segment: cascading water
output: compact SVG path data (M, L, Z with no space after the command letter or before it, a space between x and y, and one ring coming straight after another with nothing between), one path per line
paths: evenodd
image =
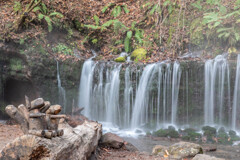
M106 109L106 120L107 122L111 122L115 124L122 121L118 120L120 118L119 99L119 94L120 80L119 75L121 67L121 65L120 65L118 66L117 66L111 71L110 80L108 83L110 84L109 86L109 90L107 90L106 94L108 94L107 98Z
M90 118L92 118L91 115L90 110L91 112L91 106L92 100L91 102L92 96L92 91L93 77L95 65L91 58L83 64L83 67L81 75L79 91L79 101L78 103L79 107L84 107L84 115Z
M177 113L178 97L179 91L180 81L181 75L180 64L177 62L175 62L173 66L173 70L172 87L172 110L171 114L172 112L171 119L171 124L175 125L176 123Z
M152 79L154 72L153 72L155 68L156 64L151 64L147 66L146 66L142 74L137 91L136 97L135 99L135 103L133 107L132 118L131 124L131 128L135 128L140 126L144 124L142 123L146 123L147 118L148 114L148 100L149 96L148 92L148 88L152 80Z
M237 68L234 96L233 111L231 108L231 94L230 78L231 80L229 65L227 59L223 56L217 56L215 59L206 61L204 67L200 68L202 72L196 73L196 68L189 68L182 73L182 68L178 62L171 63L165 62L150 64L143 67L139 66L135 68L130 65L122 65L110 62L105 63L101 62L95 62L90 59L86 61L83 66L82 71L79 92L79 107L85 107L84 114L91 119L99 121L109 128L113 127L115 131L120 129L122 130L126 129L134 131L136 128L148 130L154 130L169 125L173 125L179 127L186 126L216 125L227 126L230 121L233 129L238 128L237 120L238 106L240 102L238 93L240 85L239 86L240 72ZM237 66L240 67L240 59Z
M233 130L236 130L237 122L237 113L239 112L240 100L240 92L239 94L240 88L240 53L238 56L237 63L236 76L235 80L234 95L233 100L232 115L232 122L231 126Z
M226 106L226 102L224 105L224 100L226 96L228 101L230 98L230 96L229 92L225 92L225 88L229 89L229 85L227 84L230 84L229 77L229 66L227 60L223 55L218 55L214 60L210 60L206 61L205 66L205 90L204 111L204 123L205 125L209 125L218 124L223 125L223 118L224 106Z
M57 75L58 89L59 100L59 104L61 104L64 109L64 113L66 113L66 103L67 105L66 97L66 93L64 88L62 87L61 82L60 74L59 67L59 63L57 60Z

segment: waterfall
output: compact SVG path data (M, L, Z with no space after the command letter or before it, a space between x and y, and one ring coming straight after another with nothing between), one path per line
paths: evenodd
M64 109L64 113L66 113L66 106L67 108L66 103L67 103L66 100L66 93L64 88L62 87L61 82L60 74L59 67L59 63L57 60L57 78L58 88L59 102L62 106Z
M149 64L151 65L147 65L143 71L142 75L140 79L139 85L137 91L135 101L135 103L133 107L132 118L131 124L131 128L135 128L138 127L144 123L147 118L148 113L146 112L145 112L148 106L147 101L148 103L148 98L149 94L148 93L148 87L150 82L151 84L151 78L153 74L152 72L154 69L156 65L157 64Z
M107 104L106 107L106 121L109 122L115 123L120 122L119 117L120 119L119 98L119 92L120 80L119 75L121 67L121 65L114 67L114 68L111 72L109 84L109 87L106 94L108 94Z
M176 124L177 112L178 99L179 89L180 83L181 73L180 64L177 62L175 62L173 66L173 70L172 87L172 106L171 123L175 125Z
M218 122L219 124L223 124L223 123L224 101L226 95L228 99L230 99L230 95L227 91L226 93L228 94L224 94L225 88L227 86L229 91L229 85L226 86L225 83L230 84L229 75L229 66L226 58L222 55L218 55L214 60L210 60L206 61L205 66L205 85L204 114L204 124L207 125L211 125L215 124L216 120L214 117L218 117ZM226 79L226 75L228 76ZM216 114L218 111L218 115Z
M91 106L92 92L93 78L95 65L91 58L90 60L85 61L83 65L80 81L79 94L79 101L78 103L79 107L84 107L84 115L90 118L92 118L91 115Z
M240 87L240 81L239 83L240 79L240 55L239 53L237 60L236 76L235 80L234 95L233 99L232 114L232 129L235 130L237 125L237 115L239 114L237 114L239 110L240 102L240 93L239 95Z
M123 111L124 115L124 127L128 127L130 123L131 109L131 108L133 101L133 88L131 82L131 77L129 69L129 67L127 67L125 71L125 80L124 97L124 113Z

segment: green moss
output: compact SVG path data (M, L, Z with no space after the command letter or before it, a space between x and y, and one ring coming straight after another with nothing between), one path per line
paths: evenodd
M116 62L125 62L126 61L125 57L119 57L114 60Z
M235 131L231 130L229 132L229 136L231 139L231 141L239 141L240 139L239 135L238 137Z
M204 134L202 135L207 136L207 140L210 141L212 141L212 137L216 137L216 129L212 127L208 126L204 126L202 129L204 132Z
M146 57L147 51L143 48L137 48L139 49L135 49L132 53L131 55L131 59L132 59L136 62L140 61L138 60L142 60L146 59Z
M22 60L20 59L12 58L14 59L10 59L10 67L12 71L19 71L23 69Z
M163 137L168 137L168 136L172 138L178 138L179 137L179 133L176 131L174 127L170 126L169 125L168 129L159 129L158 131L154 132L153 133L154 136Z
M186 128L188 129L184 129L182 132L185 136L182 137L183 140L186 140L195 141L201 138L201 134L196 132L196 130L191 128Z
M59 53L60 54L69 55L73 55L73 51L71 47L67 46L64 44L59 43L58 45L53 48L52 47L53 52Z

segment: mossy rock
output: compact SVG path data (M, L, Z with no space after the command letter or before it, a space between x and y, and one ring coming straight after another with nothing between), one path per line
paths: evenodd
M212 141L212 137L216 137L216 132L217 134L216 128L208 126L204 126L202 129L204 133L202 134L205 136L207 136L207 140L210 141Z
M125 57L119 57L114 60L116 62L126 62L126 61Z
M170 127L167 128L169 129L160 129L155 132L153 132L153 135L156 136L161 137L165 137L178 138L179 137L179 133L176 131L174 127L170 126Z
M235 131L231 130L229 132L229 136L231 139L231 141L239 141L240 139L239 135L238 137Z
M138 60L142 60L146 59L147 51L143 48L139 48L137 49L136 49L132 52L131 57L131 59L135 61L136 62L140 61Z
M229 138L228 134L226 132L224 127L221 127L218 131L217 135L218 141L220 144L224 144L227 145L227 144L231 145L232 144L232 140L230 139Z
M196 130L192 128L187 128L185 129L181 132L185 135L181 138L184 140L188 140L193 141L199 140L201 138L201 134L196 132Z

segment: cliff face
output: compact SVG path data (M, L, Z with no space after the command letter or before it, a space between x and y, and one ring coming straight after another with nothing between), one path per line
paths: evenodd
M0 50L0 69L1 67L0 76L0 119L5 118L4 111L4 107L7 104L19 104L24 102L24 95L26 95L33 99L41 96L46 99L53 101L53 103L59 103L59 94L57 76L57 60L42 56L38 57L33 57L29 58L28 56L18 53L17 50L11 49L6 49L4 50ZM67 103L68 106L72 106L72 102L75 101L76 106L77 104L78 89L81 70L82 62L80 61L73 61L71 58L63 62L59 61L59 72L61 76L62 80L62 85L66 90L67 100L69 100Z

